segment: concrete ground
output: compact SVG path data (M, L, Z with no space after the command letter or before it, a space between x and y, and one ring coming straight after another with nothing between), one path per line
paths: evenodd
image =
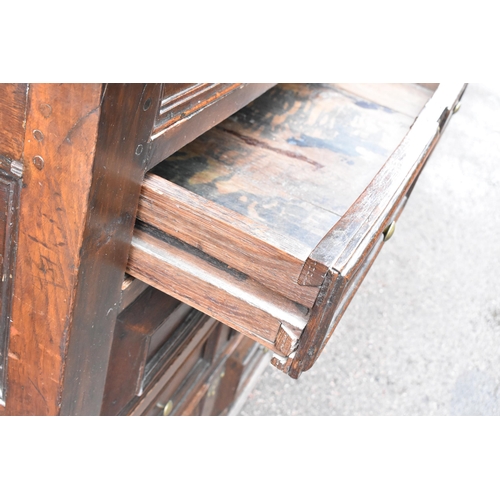
M400 219L394 236L383 248L323 353L313 368L294 381L269 365L240 412L243 416L256 415L500 415L500 85L470 84L463 98L461 109L453 118L422 174Z

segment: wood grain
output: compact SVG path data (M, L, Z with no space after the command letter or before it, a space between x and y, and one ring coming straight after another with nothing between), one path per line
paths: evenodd
M309 253L308 247L284 235L278 235L269 231L267 226L188 191L156 175L150 173L146 176L142 189L137 216L141 220L160 229L165 233L180 239L210 255L220 259L235 269L244 269L247 274L265 285L270 289L304 305L309 308L314 302L317 291L310 287L304 287L297 284L297 278Z
M148 285L135 278L131 277L130 275L126 275L124 280L122 284L122 290L120 304L120 312L122 311L138 298L139 295L145 291L148 287Z
M117 415L137 395L141 395L146 368L149 358L158 351L158 347L151 348L152 341L161 345L167 342L189 311L188 307L185 315L175 319L175 313L181 303L153 288L149 287L134 303L118 316L113 341L101 412L104 415Z
M365 248L385 229L393 211L398 207L404 195L413 183L420 170L439 139L440 123L444 110L448 110L447 117L450 113L450 109L459 97L464 85L442 86L435 96L418 118L405 138L366 189L341 219L324 238L311 254L306 263L302 276L304 281L310 267L334 268L345 273L348 260L350 264L350 273L366 252Z
M374 104L371 108L357 105L357 100L326 86L288 84L275 87L248 106L158 166L153 172L196 194L267 226L273 232L294 239L312 250L326 233L362 192L405 135L412 121L409 117L398 113L388 112Z
M270 291L245 275L204 256L188 246L143 226L136 229L129 258L128 273L191 305L196 308L273 349L275 340L281 325L284 324L299 336L307 321L307 309Z
M237 83L226 84L222 83L200 83L196 84L162 84L161 95L161 100L152 135L153 140L164 132L166 129L171 127L178 122L189 118L193 115L210 106L222 99L232 92L244 86L243 84Z
M28 85L17 83L15 84L0 84L0 122L3 126L0 135L0 155L5 156L11 160L22 161L25 133L25 127Z
M201 100L194 113L189 113L182 119L176 121L170 126L158 128L150 137L151 147L148 154L147 169L151 168L232 114L259 96L275 84L252 84L240 84L229 92L225 89L213 96L207 96L207 100ZM164 99L169 95L168 87L164 86ZM169 91L175 94L176 88ZM159 104L154 110L159 110Z
M19 249L14 290L9 376L12 390L4 410L10 414L99 414L115 321L118 312L126 261L147 154L147 143L155 117L154 107L144 111L144 101L159 99L159 86L127 85L79 85L35 84L30 86L24 155L25 169L21 196Z
M350 297L348 290L352 286L357 287L372 261L370 255L375 256L381 243L382 233L390 221L396 219L402 211L406 197L451 116L456 103L461 97L465 89L464 84L442 84L424 109L403 141L365 191L310 256L305 266L321 266L325 271L325 278L307 326L299 341L298 348L292 361L285 366L280 365L292 378L298 378L302 372L311 368L324 346L325 339L329 338L348 302L342 304L343 295ZM329 296L331 305L324 307ZM360 269L366 270L360 275Z
M0 296L0 404L5 404L7 389L6 381L7 375L8 351L10 328L13 278L15 267L15 261L17 250L17 238L21 181L19 177L0 170Z
M102 92L101 85L49 85L35 84L30 86L30 106L27 119L24 155L25 167L19 214L19 242L15 276L8 372L9 388L4 412L13 415L54 415L60 413L61 393L65 369L65 355L70 329L81 257L80 252L88 207ZM43 169L38 168L32 160L37 156L44 159ZM33 138L33 130L40 130L44 138L40 141Z
M98 414L101 407L114 327L119 308L121 290L147 156L147 143L154 120L154 107L146 108L145 103L150 99L155 102L159 97L160 85L132 84L113 84L107 86L103 98L89 198L89 209L80 250L81 255L70 336L67 348L67 363L61 405L61 414Z
M276 86L258 99L159 165L145 178L138 215L142 220L245 273L268 288L308 307L312 306L316 297L323 274L313 273L314 280L303 280L298 286L301 264L367 185L403 137L411 123L411 118L396 112L390 112L374 104L368 106L328 85L287 85Z
M162 400L163 395L168 397L179 387L186 375L201 357L206 342L209 337L216 329L218 324L214 319L199 313L197 322L187 324L185 329L179 331L176 337L176 342L169 347L168 359L150 381L145 385L143 396L134 399L126 410L128 414L133 415L147 414L149 412L160 413L156 407L157 402L165 404L168 400ZM203 362L203 366L209 366L210 362Z

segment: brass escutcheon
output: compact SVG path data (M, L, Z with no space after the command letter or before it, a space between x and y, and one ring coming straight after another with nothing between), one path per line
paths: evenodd
M393 235L396 227L396 221L392 221L389 226L385 229L383 233L384 235L384 241L388 241Z

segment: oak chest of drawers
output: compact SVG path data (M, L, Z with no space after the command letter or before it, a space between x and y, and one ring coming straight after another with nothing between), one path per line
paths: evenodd
M152 84L68 85L0 85L0 153L3 217L1 224L2 270L0 344L0 414L215 415L235 413L255 377L271 357L273 365L294 378L312 367L369 267L392 231L416 180L464 92L464 85L384 84Z

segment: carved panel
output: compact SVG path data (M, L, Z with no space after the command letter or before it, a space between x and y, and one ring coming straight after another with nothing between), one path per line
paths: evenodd
M182 120L189 118L203 109L213 104L235 90L244 84L238 83L195 83L177 84L170 83L166 84L162 84L161 99L152 136L153 139Z
M0 404L5 404L8 346L10 324L13 274L17 244L17 227L21 182L22 164L0 156L0 281Z

